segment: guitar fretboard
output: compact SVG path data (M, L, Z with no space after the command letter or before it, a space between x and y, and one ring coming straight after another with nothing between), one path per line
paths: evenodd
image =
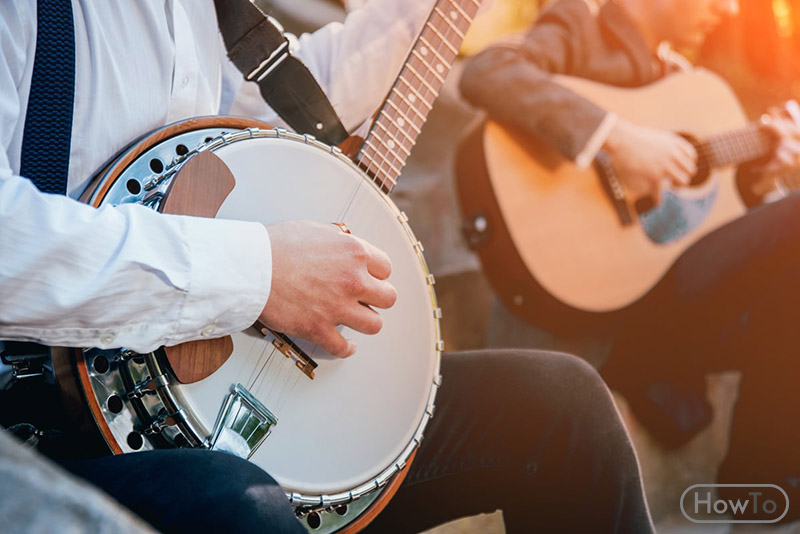
M715 135L707 138L701 147L711 167L716 167L739 164L753 160L768 154L772 147L772 139L767 133L763 132L758 124L752 123L740 129Z
M410 52L398 77L377 115L356 158L358 165L365 171L388 193L393 188L428 115L443 83L455 59L464 36L480 6L481 0L439 0L434 7Z

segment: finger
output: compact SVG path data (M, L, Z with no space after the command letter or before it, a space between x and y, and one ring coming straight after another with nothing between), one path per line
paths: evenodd
M774 160L775 158L777 165L778 169L783 168L783 169L797 165L797 152L792 151L787 147L782 146L776 151Z
M372 276L380 280L385 280L390 276L392 269L391 261L389 257L385 252L365 241L361 240L364 245L365 245L367 253L367 270Z
M387 309L393 306L397 299L397 292L394 286L387 281L379 280L372 278L371 281L366 282L364 292L359 299L363 304L380 308Z
M382 329L383 321L379 313L368 306L357 304L350 307L344 314L341 324L361 333L369 335L377 334Z
M666 166L665 172L666 170L665 176L672 184L680 186L688 186L694 173L690 173L687 169L680 165L680 161L676 159Z
M787 113L792 120L796 125L800 125L800 105L796 100L792 99L787 101L784 106Z
M691 162L696 163L698 156L697 151L694 145L690 142L682 137L680 136L678 145L683 155Z
M682 151L674 156L674 163L680 170L691 178L697 173L697 165L696 158L689 155Z
M761 130L772 136L776 143L790 136L790 133L786 125L786 121L782 119L772 118L771 117L766 121L762 115L761 126Z
M341 358L345 358L355 353L357 346L353 341L345 338L339 333L337 329L331 326L324 331L318 339L311 339L311 341L333 356Z
M767 110L767 114L772 117L776 118L784 116L786 112L785 112L784 108L777 106L770 106Z
M790 138L785 141L784 145L785 149L796 157L797 154L800 153L800 139Z

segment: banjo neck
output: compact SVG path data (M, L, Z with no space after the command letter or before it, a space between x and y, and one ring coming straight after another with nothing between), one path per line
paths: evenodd
M445 79L456 57L464 36L480 6L481 0L438 0L409 52L404 65L364 137L354 159L358 166L368 174L387 194L393 189Z

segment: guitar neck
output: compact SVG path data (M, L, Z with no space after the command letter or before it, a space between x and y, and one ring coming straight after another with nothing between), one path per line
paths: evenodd
M739 164L754 160L770 153L773 143L773 139L754 122L740 129L715 135L708 138L701 144L700 149L712 168Z
M392 190L428 115L443 83L455 59L464 36L480 6L481 0L438 0L435 5L407 57L405 63L372 124L355 159L357 164L374 179L377 184L387 192Z

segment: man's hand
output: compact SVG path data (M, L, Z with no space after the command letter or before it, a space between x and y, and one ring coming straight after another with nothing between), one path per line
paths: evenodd
M271 292L259 320L274 330L311 341L333 355L343 358L352 355L356 349L355 343L342 337L336 329L339 324L366 334L375 334L383 327L380 315L370 307L389 308L396 302L397 292L387 280L391 272L391 262L386 254L363 240L342 232L337 226L306 221L288 221L267 226L271 241L273 264Z
M800 168L800 106L794 101L790 101L782 108L772 108L761 118L762 128L774 137L776 141L775 149L771 158L758 170L764 178L772 178Z
M618 177L623 184L630 199L634 201L644 197L651 197L657 204L660 200L660 191L663 180L679 186L687 186L697 171L697 153L693 145L681 136L671 132L635 125L627 121L620 119L614 127L605 143L604 148L611 158Z

